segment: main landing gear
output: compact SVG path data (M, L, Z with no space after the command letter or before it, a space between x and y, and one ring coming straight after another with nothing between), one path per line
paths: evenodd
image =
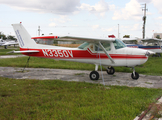
M95 70L96 71L92 71L89 76L91 80L98 80L99 78L99 73L97 72L98 70L98 65L96 65ZM137 80L139 77L139 75L136 71L135 73L135 69L133 66L133 74L132 72L131 77L133 80ZM107 71L107 74L112 75L115 73L115 69L112 67L108 67L106 71Z
M91 80L98 80L99 78L99 73L96 71L92 71L89 76Z
M98 80L99 78L99 73L97 72L98 70L98 65L96 65L95 70L96 71L92 71L89 76L91 80ZM106 71L107 71L107 74L112 75L115 73L115 69L112 67L108 67Z

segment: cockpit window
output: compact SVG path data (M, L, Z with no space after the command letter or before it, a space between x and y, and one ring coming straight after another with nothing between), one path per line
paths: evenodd
M106 50L106 51L110 51L111 49L110 42L105 42L101 43L102 45ZM99 47L99 44L95 44L95 51L104 51L100 48L102 47Z
M118 49L126 47L126 45L121 41L117 39L113 42L115 49Z
M80 49L86 49L88 47L89 43L85 42L78 47Z

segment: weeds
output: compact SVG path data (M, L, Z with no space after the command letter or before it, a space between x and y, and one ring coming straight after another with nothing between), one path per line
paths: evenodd
M57 80L48 80L44 81L34 80L20 80L5 78L0 78L0 119L61 119L102 119L117 120L134 119L137 114L141 113L141 111L145 110L150 103L154 102L154 99L161 94L162 90L160 89L135 88L115 86L105 86L97 84L73 82L69 82Z

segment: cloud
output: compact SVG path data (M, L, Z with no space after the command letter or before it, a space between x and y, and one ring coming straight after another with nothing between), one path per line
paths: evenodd
M96 15L104 16L106 12L110 11L109 10L109 7L113 7L112 6L108 6L110 5L106 2L104 1L106 0L100 0L98 3L92 6L88 4L82 3L80 7L79 8L80 10L84 10L88 11L93 14L98 14Z
M51 21L54 21L58 23L65 23L69 21L70 21L72 20L67 17L69 16L64 15L60 15L59 19L58 17L56 18L51 19Z
M105 32L113 32L117 30L118 29L114 27L116 26L108 28L102 28L102 31Z
M100 28L99 25L93 25L92 28L94 30Z
M72 20L67 17L69 16L63 15L59 15L59 19L58 17L56 18L50 19L51 23L48 25L51 27L56 27L61 24L67 23L67 22ZM56 24L57 24L57 25L56 26Z
M141 20L142 15L141 4L136 0L131 0L130 2L126 4L125 8L120 9L116 10L115 10L113 18L113 20L130 20L134 19L137 20Z
M143 3L149 3L153 0L137 0L138 2Z
M56 27L56 23L53 22L48 25L51 27Z
M158 10L161 15L162 13L162 9L161 4L162 6L162 0L152 0L152 2L154 5Z
M141 30L142 27L138 24L134 24L131 29L132 31Z
M80 6L80 0L0 0L0 4L5 4L13 7L18 9L31 11L42 12L51 12L55 14L60 14L64 15L66 14L70 14L78 10L77 7Z
M162 17L161 16L155 19L162 20Z

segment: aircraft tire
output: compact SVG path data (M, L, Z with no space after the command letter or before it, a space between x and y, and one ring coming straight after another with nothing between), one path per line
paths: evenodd
M139 77L139 75L136 71L135 73L135 77L133 73L131 75L132 79L137 80Z
M99 73L96 71L92 71L89 76L91 80L98 80L99 78Z
M107 74L112 75L115 73L115 69L112 67L110 68L109 68L105 71L107 71Z
M7 45L5 45L4 48L7 49Z

